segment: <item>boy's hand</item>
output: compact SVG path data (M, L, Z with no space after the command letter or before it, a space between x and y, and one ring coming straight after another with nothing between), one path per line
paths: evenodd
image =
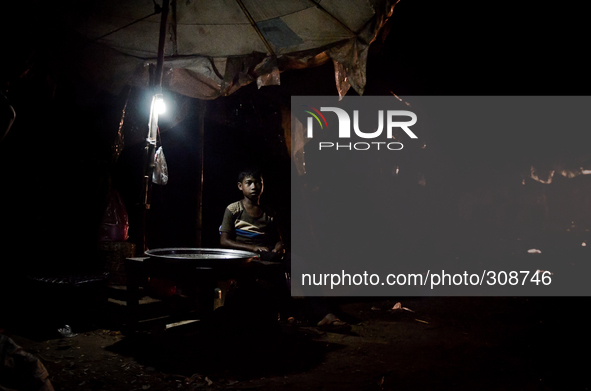
M275 246L272 252L281 254L285 252L284 246L282 242L278 242Z
M255 252L259 253L262 252L267 252L270 250L266 247L262 246L253 246L252 251Z

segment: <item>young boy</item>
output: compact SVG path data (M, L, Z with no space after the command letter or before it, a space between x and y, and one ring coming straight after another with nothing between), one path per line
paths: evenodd
M260 205L260 200L264 187L261 172L255 169L248 169L241 172L238 177L238 189L242 192L243 198L231 204L226 208L220 229L220 245L223 247L259 253L260 259L247 265L240 271L239 284L242 294L234 294L235 304L242 311L251 309L251 316L265 317L274 313L280 312L282 317L286 319L290 316L292 311L291 298L286 279L286 273L290 271L289 260L283 260L285 252L283 243L272 212ZM254 312L257 305L259 311L265 312Z
M243 194L242 200L232 203L226 208L220 230L220 245L224 247L255 252L259 254L262 261L277 262L267 271L257 270L263 274L263 279L269 280L280 301L279 305L282 311L287 314L286 319L290 322L294 321L292 314L294 310L289 291L283 277L285 272L291 272L290 257L285 252L284 246L272 213L260 205L260 198L264 188L262 174L257 170L245 170L239 174L237 187ZM310 298L309 302L318 316L326 315L316 324L320 327L329 329L349 328L350 326L328 311L323 298Z
M228 205L225 211L220 229L220 243L222 247L244 250L259 253L263 261L280 261L285 252L282 240L275 222L274 214L260 205L260 198L264 189L262 174L257 170L245 170L238 175L238 188L244 196L241 200Z

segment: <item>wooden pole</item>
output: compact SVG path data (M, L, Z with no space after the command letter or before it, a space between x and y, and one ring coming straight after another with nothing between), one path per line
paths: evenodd
M149 127L149 135L146 140L144 168L144 173L142 181L141 208L141 229L140 242L137 248L138 255L143 255L147 248L146 230L148 213L150 206L152 183L152 176L154 168L154 158L156 143L155 137L151 137L156 134L158 123L158 114L154 112L154 98L150 112ZM166 39L166 29L169 7L169 0L163 0L160 27L156 69L154 76L151 80L151 87L154 94L162 92L162 83L164 56L164 51Z
M161 92L162 86L161 88L163 72L164 52L166 37L166 32L167 22L169 10L169 0L163 0L160 28L159 36L158 53L156 71L155 86L160 90L157 92Z
M199 140L198 151L200 177L197 198L197 221L196 244L197 248L202 247L203 229L203 188L204 180L203 182L204 170L204 150L205 152L204 144L204 133L205 115L206 105L201 102L202 115L200 116L199 127Z

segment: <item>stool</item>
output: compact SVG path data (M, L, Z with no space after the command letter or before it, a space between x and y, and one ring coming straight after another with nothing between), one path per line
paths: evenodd
M125 259L125 267L127 278L127 306L128 320L127 325L133 330L137 330L139 320L139 311L140 289L147 281L149 277L156 277L170 280L189 288L186 292L192 302L192 306L201 321L209 320L213 312L213 295L217 282L216 276L213 269L209 267L198 267L188 264L178 264L154 261L148 257L134 257Z

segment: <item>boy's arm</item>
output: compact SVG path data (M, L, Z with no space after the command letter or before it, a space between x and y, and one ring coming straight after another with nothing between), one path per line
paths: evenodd
M274 212L271 212L274 218L273 224L275 233L274 237L275 243L275 245L272 251L272 252L281 254L285 253L285 248L282 240L281 233L279 229L279 225L277 222L277 217Z
M279 231L276 226L276 243L272 251L272 252L282 254L285 252L284 244L283 243L280 232Z
M220 239L220 245L223 247L241 250L256 252L267 252L270 250L266 247L246 244L238 242L232 239L230 233L226 232L221 232Z

